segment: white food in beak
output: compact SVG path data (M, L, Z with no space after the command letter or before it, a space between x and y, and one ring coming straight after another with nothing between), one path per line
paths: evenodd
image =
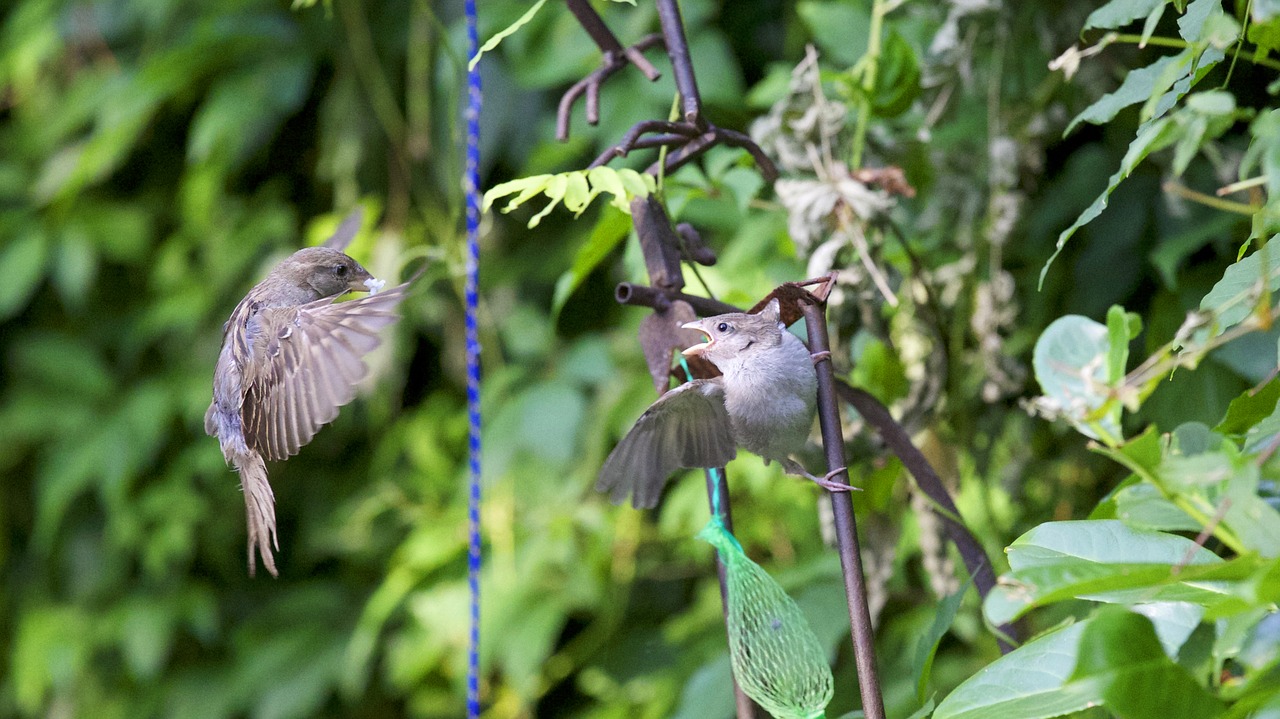
M369 289L369 294L373 295L382 290L385 285L385 280L379 280L371 277L364 281L364 285Z

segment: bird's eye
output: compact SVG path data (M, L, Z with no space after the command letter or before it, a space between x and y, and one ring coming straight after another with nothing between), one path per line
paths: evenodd
M345 265L337 265L333 267L333 272L336 276L341 278L346 276L348 272L348 267Z
M726 332L730 330L730 326L727 322L722 322L717 325L716 329L720 332Z

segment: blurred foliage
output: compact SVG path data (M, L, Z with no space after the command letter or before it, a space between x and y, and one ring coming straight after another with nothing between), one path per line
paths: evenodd
M0 456L7 480L0 492L0 716L460 716L465 672L465 417L461 376L459 91L466 61L457 4L328 2L294 10L279 2L126 3L23 0L0 11ZM1243 251L1275 233L1277 142L1274 2L1146 2L1098 3L683 0L681 7L707 114L718 125L752 131L785 173L773 194L742 151L716 150L662 182L672 218L694 224L720 257L688 278L692 289L747 306L778 284L835 269L842 277L830 309L837 370L890 405L946 480L999 570L1017 576L1060 544L1068 521L1093 516L1067 544L1118 522L1121 503L1154 522L1086 557L1059 556L1053 596L1021 597L1027 636L1075 616L1073 627L1027 645L1019 667L1078 648L1060 681L1094 687L1124 716L1123 687L1097 679L1127 661L1190 698L1183 708L1266 700L1256 679L1274 671L1275 619L1256 596L1248 613L1143 618L1072 599L1084 560L1108 582L1126 558L1167 565L1134 591L1159 591L1206 524L1265 557L1269 534L1243 516L1192 525L1127 476L1136 465L1190 477L1207 448L1222 486L1184 483L1183 500L1256 497L1275 483L1275 461L1254 462L1277 431L1272 390L1242 396L1276 368L1276 329L1236 338L1158 382L1126 383L1126 355L1170 357L1178 330ZM693 539L708 512L700 478L679 478L653 513L613 507L589 490L604 456L654 396L635 335L644 311L613 305L613 283L646 279L628 217L603 201L580 216L554 209L529 231L536 207L488 217L482 259L487 562L483 614L484 696L489 717L730 717L730 664L709 546ZM245 577L243 512L235 478L201 427L222 321L275 258L324 237L356 203L369 219L351 251L379 276L394 275L414 256L434 261L371 388L298 456L272 469L281 527L281 580ZM973 591L944 603L964 586L938 526L900 467L851 414L846 425L887 704L897 718L1002 664ZM603 86L599 127L587 127L579 105L566 144L553 141L558 93L596 67L600 54L561 3L549 3L484 58L483 185L580 170L638 120L667 117L674 91L668 66L655 84L624 70ZM729 466L737 538L798 602L834 665L833 717L858 707L840 571L814 488L744 455ZM1116 441L1099 454L1068 428L1028 414L1034 344L1053 320L1082 314L1109 393L1074 421ZM658 28L652 2L595 4L624 44ZM481 38L491 38L530 10L523 0L481 2ZM1240 583L1260 572L1210 532L1209 553ZM950 704L992 709L963 687ZM1170 624L1189 629L1169 661ZM641 168L653 158L640 151L614 167ZM1244 181L1236 196L1215 198L1214 188ZM1208 679L1214 667L1249 684ZM1036 283L1061 236L1062 254ZM900 167L901 178L859 171Z
M271 2L144 3L34 1L0 10L0 265L8 276L0 293L0 465L7 479L0 493L0 649L0 716L380 716L412 703L422 714L457 715L463 687L456 651L465 630L432 633L437 655L417 641L414 662L386 662L408 635L422 630L401 611L378 622L378 589L398 556L439 572L428 595L447 598L462 591L465 543L462 477L465 419L457 356L460 185L453 123L461 58L446 45L454 18L438 17L428 6L365 8L349 3L295 12ZM248 579L244 565L244 517L237 479L201 427L223 323L239 297L276 261L303 244L319 244L356 203L365 206L366 226L350 250L377 275L395 277L412 255L438 260L411 301L395 342L371 360L380 378L299 456L271 471L280 510L281 580ZM427 555L419 551L424 531L434 532Z

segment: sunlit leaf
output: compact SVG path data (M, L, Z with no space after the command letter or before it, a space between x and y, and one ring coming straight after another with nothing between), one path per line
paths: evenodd
M1082 434L1100 440L1104 434L1112 440L1120 438L1119 407L1114 406L1101 416L1096 416L1111 400L1111 386L1108 379L1111 351L1107 327L1082 316L1070 315L1054 321L1044 332L1036 343L1033 361L1036 377L1044 394L1043 402L1046 407L1068 419Z
M484 43L474 57L468 61L468 71L473 70L484 54L494 49L507 37L513 34L525 25L531 22L547 0L537 0L524 14L509 26L496 34Z

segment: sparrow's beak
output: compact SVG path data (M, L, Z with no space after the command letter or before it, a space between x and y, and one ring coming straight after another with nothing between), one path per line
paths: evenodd
M370 283L377 283L374 277L361 267L357 272L353 273L349 282L348 289L352 291L357 291L361 292L372 291Z
M683 350L682 355L690 357L696 357L704 355L707 350L712 346L713 340L710 334L702 325L702 321L695 321L682 324L682 329L691 329L702 333L707 337L707 341L693 345Z

